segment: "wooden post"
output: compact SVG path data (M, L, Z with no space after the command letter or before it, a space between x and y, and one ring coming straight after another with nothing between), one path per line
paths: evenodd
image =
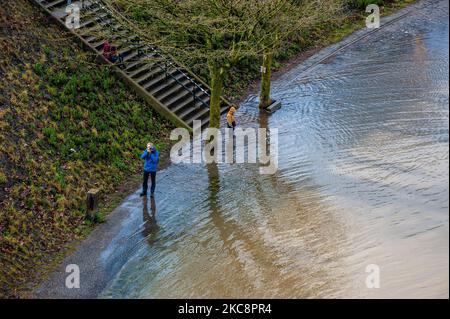
M86 200L86 204L87 210L86 215L89 220L93 220L95 217L96 212L98 207L99 198L100 190L96 189L92 189L88 191Z

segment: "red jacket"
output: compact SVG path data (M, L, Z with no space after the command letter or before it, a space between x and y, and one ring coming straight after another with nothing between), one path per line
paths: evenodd
M111 53L111 47L108 41L105 41L103 45L103 56L107 59L109 60Z

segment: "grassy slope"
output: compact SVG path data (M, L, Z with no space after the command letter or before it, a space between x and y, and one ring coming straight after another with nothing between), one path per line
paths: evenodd
M170 125L127 89L110 71L107 66L97 66L90 55L81 51L73 39L26 0L16 0L4 2L0 8L0 278L0 296L12 297L21 295L36 278L35 272L54 258L68 242L83 237L92 225L84 219L85 197L86 191L91 188L100 188L103 194L113 193L127 177L138 172L141 166L138 156L148 140L155 141L163 151L169 146L168 136Z

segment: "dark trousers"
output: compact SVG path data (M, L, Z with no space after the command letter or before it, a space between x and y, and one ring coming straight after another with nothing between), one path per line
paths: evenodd
M228 123L227 124L228 128L232 128L234 132L236 126L236 122L234 120L231 125Z
M119 62L117 63L122 64L123 64L124 60L123 61L123 57L120 53L120 55L110 55L112 56L108 59L113 63Z
M148 185L149 175L151 178L151 194L153 194L155 190L156 186L156 172L148 172L144 171L143 184L143 193L146 194L147 194L148 189Z

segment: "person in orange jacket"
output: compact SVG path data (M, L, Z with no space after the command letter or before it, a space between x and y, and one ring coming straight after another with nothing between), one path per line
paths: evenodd
M233 128L233 130L235 129L236 125L236 123L234 115L235 111L236 113L236 109L235 105L232 105L227 115L227 122L228 128Z

